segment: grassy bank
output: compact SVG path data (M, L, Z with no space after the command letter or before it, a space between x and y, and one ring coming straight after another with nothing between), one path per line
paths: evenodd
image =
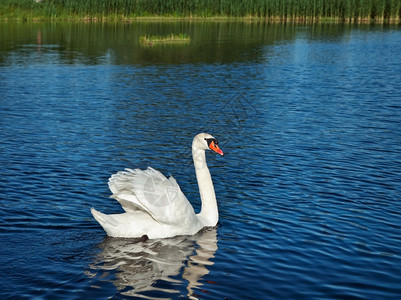
M116 20L128 20L150 18L183 18L187 19L220 18L235 18L258 19L269 21L286 22L321 22L327 21L350 22L400 22L401 16L401 0L190 0L60 0L44 0L38 3L33 0L1 0L0 5L0 20L48 20L71 19Z

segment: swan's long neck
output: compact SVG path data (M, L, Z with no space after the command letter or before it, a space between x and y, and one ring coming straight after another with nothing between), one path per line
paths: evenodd
M205 150L200 149L193 146L192 148L192 152L194 163L199 189L201 201L202 202L201 211L197 216L203 224L203 226L216 226L218 221L218 210L216 198L213 184L211 176L208 168L206 162Z

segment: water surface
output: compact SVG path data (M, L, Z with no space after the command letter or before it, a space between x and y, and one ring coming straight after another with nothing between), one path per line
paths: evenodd
M254 23L181 23L94 24L78 23L0 24L0 175L0 292L1 298L61 298L74 299L115 298L286 299L393 299L401 296L401 131L401 32L399 27L326 25L307 26ZM197 212L201 207L190 154L192 137L200 131L208 131L218 138L225 157L207 156L214 182L220 213L219 225L194 235L142 243L136 240L108 238L89 212L92 206L106 213L118 213L123 210L109 195L107 180L110 175L126 167L143 168L150 166L175 177ZM191 44L148 48L138 44L141 34L185 33L191 36Z

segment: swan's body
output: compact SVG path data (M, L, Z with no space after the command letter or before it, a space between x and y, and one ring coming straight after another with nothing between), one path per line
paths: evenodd
M200 213L196 215L193 208L182 192L176 180L172 177L167 179L164 175L150 167L146 170L128 169L119 172L111 176L108 183L113 198L119 201L126 213L107 215L96 211L93 207L91 211L94 217L104 229L109 236L116 237L139 237L146 236L150 239L172 237L178 235L192 235L198 232L201 228L209 226L216 226L218 221L218 208L211 176L206 164L205 150L210 149L222 155L224 154L217 145L217 141L209 134L202 133L195 136L192 145L192 152L202 205Z

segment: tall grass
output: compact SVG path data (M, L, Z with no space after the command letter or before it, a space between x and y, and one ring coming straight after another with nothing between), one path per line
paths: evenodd
M149 35L141 36L139 40L140 44L146 47L152 47L156 45L177 45L189 44L191 40L189 35L181 33L179 34L171 34L163 36L157 35Z
M247 18L258 18L273 21L284 21L315 22L329 19L345 22L354 22L371 21L386 22L391 21L399 22L401 17L401 0L45 0L39 4L33 0L0 0L0 15L1 19L30 18L97 18L118 19L142 17L166 17L189 18L219 17L228 18L234 17Z

